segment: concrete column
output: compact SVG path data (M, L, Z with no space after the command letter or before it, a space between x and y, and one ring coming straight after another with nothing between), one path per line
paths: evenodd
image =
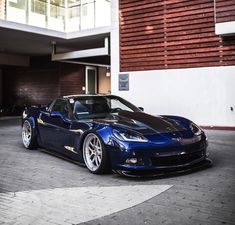
M112 46L111 49L111 93L113 94L117 93L118 89L118 75L120 71L120 61L119 56L120 58L119 39L119 0L114 0L116 1L111 1L111 26L112 28L111 33L111 37L110 46Z

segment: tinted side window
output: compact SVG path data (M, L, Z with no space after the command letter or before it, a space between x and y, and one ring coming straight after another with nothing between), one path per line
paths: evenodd
M133 110L126 105L121 102L117 99L110 99L110 103L112 111L114 109L119 109L133 112Z
M69 115L68 105L67 105L66 101L62 100L56 100L56 101L52 108L51 112L60 112L63 116L68 117Z

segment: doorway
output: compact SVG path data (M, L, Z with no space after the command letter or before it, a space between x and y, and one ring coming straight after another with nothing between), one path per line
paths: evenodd
M98 93L103 94L110 94L111 92L111 81L110 70L107 70L107 67L99 67L98 70Z
M95 67L90 66L86 66L86 94L96 94L97 92L97 68Z

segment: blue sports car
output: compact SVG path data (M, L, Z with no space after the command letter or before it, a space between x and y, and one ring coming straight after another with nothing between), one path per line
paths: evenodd
M207 137L200 127L188 119L176 116L154 116L144 113L142 108L138 108L129 102L117 96L111 95L75 95L57 98L46 107L27 107L23 113L22 128L22 138L25 148L30 149L41 147L47 149L56 154L60 154L86 166L89 171L95 174L102 174L111 170L130 176L134 175L157 174L169 172L179 172L212 164L207 155Z

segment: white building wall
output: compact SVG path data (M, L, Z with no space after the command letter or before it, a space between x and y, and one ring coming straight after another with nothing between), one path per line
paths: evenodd
M199 68L188 69L166 70L147 71L139 72L129 72L129 91L119 91L116 84L112 86L112 93L123 97L134 103L135 105L144 107L146 112L156 115L179 115L190 119L201 125L218 126L235 126L235 111L231 111L231 107L235 110L235 66L228 67L221 67ZM118 73L114 76L118 77Z
M157 70L151 71L127 72L129 75L129 91L118 91L118 77L120 73L119 44L118 5L118 1L112 1L112 21L111 44L111 92L124 98L134 103L135 105L145 107L145 112L157 115L179 115L190 119L200 125L209 126L227 126L235 127L235 66L223 67L194 68L186 69Z

